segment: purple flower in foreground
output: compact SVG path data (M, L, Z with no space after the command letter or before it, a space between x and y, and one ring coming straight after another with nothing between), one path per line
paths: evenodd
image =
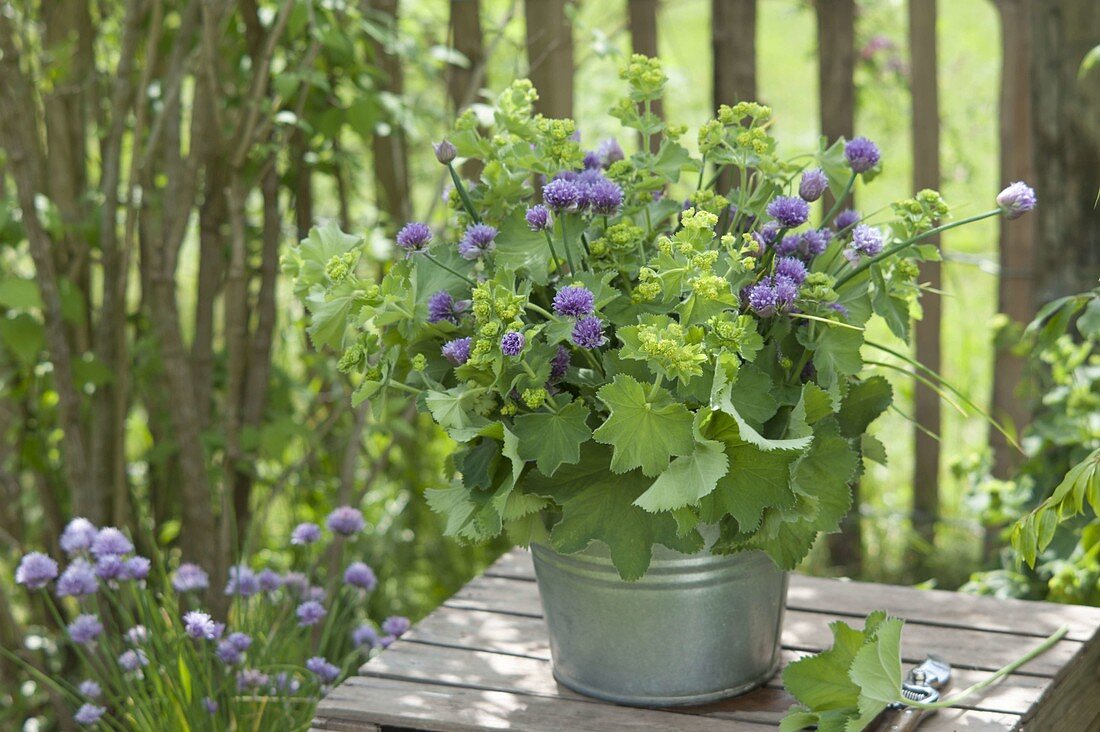
M522 333L514 331L509 331L502 336L500 344L502 353L506 356L516 356L521 353L526 344L526 339Z
M858 223L861 219L859 212L853 209L845 209L838 214L834 220L834 227L837 229L838 233L853 226Z
M598 152L594 151L589 151L584 154L583 163L585 169L594 169L602 167Z
M769 221L762 225L759 231L754 234L754 237L761 246L762 249L775 243L780 227L777 221Z
M863 173L871 169L879 162L880 154L877 145L866 137L858 137L848 141L845 145L844 153L849 165L854 173Z
M792 257L785 257L778 260L776 264L775 273L777 276L784 277L792 281L797 285L801 284L805 279L807 275L807 270L805 264L801 261Z
M427 305L428 311L428 323L446 321L455 324L459 323L461 315L469 306L469 300L456 302L451 294L445 291L438 291L430 297Z
M498 230L494 226L478 223L467 228L462 239L458 245L459 254L466 260L476 260L495 249L495 239L498 234Z
M228 640L220 640L216 649L215 654L222 663L228 666L234 665L238 663L242 660L242 652Z
M103 631L104 627L96 616L89 614L83 614L78 616L69 624L67 628L70 639L75 643L82 645L87 645L93 642Z
M454 365L458 366L464 364L469 359L472 342L472 338L467 337L450 340L441 347L441 354Z
M596 316L587 316L577 321L572 329L571 338L572 342L579 347L591 350L599 347L608 342L603 333L603 322Z
M98 583L92 565L83 559L78 559L71 563L61 575L58 580L56 592L59 597L73 596L77 597L94 594L98 589Z
M248 567L244 565L238 565L229 568L229 576L227 584L223 593L228 596L237 595L244 597L251 597L259 592L259 582L255 573Z
M365 524L361 511L350 506L341 506L331 511L326 520L326 524L331 531L343 536L351 536L363 530Z
M859 224L854 229L850 246L844 251L845 257L854 264L862 256L875 256L883 250L883 236L879 230L863 224Z
M408 618L401 616L390 616L385 619L381 626L382 631L387 634L399 637L409 630L411 624Z
M306 668L327 684L336 680L340 674L340 668L318 655L307 660L306 664Z
M773 218L784 228L795 228L806 222L809 216L809 204L801 198L783 196L773 199L767 206L767 214Z
M272 592L280 588L282 584L281 576L276 572L270 568L264 568L257 576L260 590L264 592Z
M787 257L796 254L799 250L799 248L802 238L801 234L791 234L784 236L782 240L775 244L775 250L776 256L783 257Z
M1021 180L1011 184L999 193L995 201L1004 213L1007 219L1014 219L1035 208L1037 201L1034 190Z
M550 230L553 225L553 218L549 208L541 203L528 208L525 215L525 219L529 227L533 231L543 231Z
M580 317L592 314L595 307L594 294L584 286L567 286L558 290L553 300L553 308L556 313L573 317Z
M201 640L203 639L210 640L214 639L216 634L216 626L213 620L209 614L199 611L189 611L183 615L183 621L185 633L192 639Z
M16 583L24 585L31 590L40 589L58 576L58 563L47 555L40 552L31 552L24 556L16 570L15 575Z
M747 292L747 299L749 307L761 317L769 317L776 313L778 305L778 296L774 287L766 279L751 286Z
M314 625L326 616L327 611L322 604L314 600L310 600L300 604L296 610L296 614L299 620L299 626L305 627Z
M396 240L397 245L408 252L413 252L423 250L430 242L432 238L432 233L430 227L423 223L419 222L409 222L397 233Z
M798 285L792 280L783 276L776 276L774 279L774 287L776 295L777 307L781 310L786 310L793 304L798 294Z
M826 250L832 233L827 229L810 229L800 234L797 249L799 254L807 258L812 258L821 254Z
M205 590L209 585L209 579L207 573L198 565L191 563L184 563L179 566L172 579L172 586L176 591L181 593Z
M148 577L151 567L151 561L147 557L135 556L125 560L124 573L124 579L128 579L138 581L144 580Z
M108 554L97 561L94 570L96 576L100 579L106 581L121 579L125 579L125 562L119 555Z
M433 144L433 148L437 161L445 165L451 163L457 155L457 150L454 144L444 138L440 143Z
M229 635L226 641L235 648L242 653L248 650L252 643L252 638L248 634L241 632L234 632Z
M548 183L543 189L543 199L548 206L555 211L573 211L577 210L581 197L581 192L578 187L573 181L561 177Z
M359 561L350 563L344 572L344 582L349 585L361 588L369 592L376 586L377 580L374 572L366 563Z
M802 176L799 188L799 196L804 200L808 202L812 202L817 200L821 197L828 186L828 179L822 168L814 168L804 172Z
M356 628L352 633L352 640L355 647L360 648L366 646L370 649L380 646L380 640L378 634L374 628L366 623Z
M85 518L78 517L71 520L66 526L60 538L60 546L69 556L90 549L98 531L92 523Z
M106 527L98 531L90 549L93 556L99 559L108 555L123 555L131 553L134 549L132 542L118 529L113 527Z
M586 203L593 213L606 216L614 214L623 203L623 191L617 184L603 177L590 185L584 193Z
M569 351L566 347L559 345L555 355L551 361L550 381L555 382L564 377L570 364L570 355Z
M96 699L102 695L102 688L98 683L92 680L83 680L78 686L79 693L84 696L91 699Z
M144 651L140 649L132 649L124 652L117 659L120 667L125 671L132 672L148 665L148 658Z
M107 710L103 707L88 703L84 703L76 712L73 718L76 723L85 726L89 726L98 723Z
M299 523L291 532L291 544L300 546L312 544L318 541L321 537L321 529L317 524L309 522Z

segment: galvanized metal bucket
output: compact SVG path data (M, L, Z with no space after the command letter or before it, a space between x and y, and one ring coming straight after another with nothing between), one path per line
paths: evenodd
M787 591L787 576L764 553L755 551L717 557L706 552L690 556L655 545L649 572L640 580L628 583L618 576L605 545L594 541L587 550L566 556L546 546L532 545L535 570L549 632L555 679L582 694L622 704L653 707L700 704L741 694L761 685L775 673L779 659L780 632Z

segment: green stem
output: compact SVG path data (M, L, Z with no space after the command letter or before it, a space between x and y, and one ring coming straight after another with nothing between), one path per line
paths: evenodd
M452 163L448 163L447 166L452 179L462 201L464 207L475 223L480 223L481 219L476 212L466 190L466 189Z
M476 286L476 284L473 280L441 262L425 250L422 253L424 257L436 265L467 282L472 287Z
M951 229L988 218L1003 213L999 208L934 228L914 237L886 249L877 255L865 260L858 266L846 273L838 279L834 286L835 290L874 264L895 254L919 242Z
M542 316L551 321L556 320L554 315L535 303L528 301L526 308Z
M663 378L661 374L657 374L656 379L651 388L649 392L648 399L653 400L656 398L657 394L663 383Z
M559 259L552 241L552 237L548 230L544 229L543 231L550 251L555 270L560 273L560 268Z
M700 170L697 183L696 192L702 189L706 167L707 159L706 152L702 156Z
M937 702L923 703L902 699L906 705L920 709L932 710L946 708L956 705L966 698L982 691L1050 649L1068 633L1068 626L1063 626L1034 649L1015 661L1005 666L983 681L974 684L949 698Z
M571 275L575 275L577 272L572 256L571 249L569 245L566 221L566 216L564 212L559 216L559 220L564 248L565 248L566 258L569 265Z
M421 390L415 388L402 383L391 380L386 383L386 387L392 388L411 394L419 396L421 394Z
M840 196L837 197L833 205L822 221L822 226L826 226L835 216L839 211L844 201L852 190L855 181L858 174L853 171L846 184Z

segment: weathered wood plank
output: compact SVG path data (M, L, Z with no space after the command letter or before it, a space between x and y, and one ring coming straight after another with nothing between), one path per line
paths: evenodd
M589 701L583 698L548 698L540 696L373 677L353 677L344 682L319 704L317 715L324 729L333 729L332 723L368 723L384 727L393 726L444 732L471 732L488 729L519 729L531 732L561 732L565 730L585 730L591 732L625 732L675 729L684 732L761 732L770 726L749 722L735 723L701 716L622 707Z
M1065 666L1039 700L1025 716L1023 722L1028 730L1100 730L1100 637L1086 644L1086 649Z
M1035 646L1038 641L1034 636L923 623L901 614L907 621L902 647L904 660L917 662L930 653L940 654L955 667L993 671L1013 661ZM532 583L498 577L479 577L443 604L451 608L485 610L523 617L541 618L542 610L536 589ZM782 642L784 646L796 650L819 651L831 644L832 638L827 625L834 620L852 621L853 617L833 614L829 606L823 603L816 611L788 610L784 623ZM1081 642L1062 640L1049 651L1020 668L1020 673L1053 676L1080 650ZM873 604L860 613L859 618L874 609Z
M451 648L398 643L363 667L361 672L372 678L409 680L442 686L521 694L565 701L588 702L592 701L558 684L551 675L548 661L543 660ZM731 700L701 707L667 710L662 713L697 714L744 723L763 724L774 727L794 701L780 689L766 688ZM953 723L969 725L958 729L1010 729L1020 717L1016 714L959 709L952 712ZM678 715L675 722L669 721L656 729L684 728ZM623 710L627 708L610 705L599 706ZM994 719L999 726L989 726Z
M441 608L422 621L405 636L401 642L412 642L489 652L516 655L543 661L550 661L549 643L545 626L541 620L503 615L490 612ZM965 706L979 710L1020 714L1029 710L1052 681L1044 677L1012 674L979 698L969 700ZM955 669L954 688L964 688L987 677L989 672ZM805 652L784 650L783 665L806 655ZM769 688L781 688L781 681L777 677L768 683ZM792 702L788 699L783 709Z
M809 611L826 608L831 614L865 616L870 610L881 609L914 622L972 628L1040 637L1050 635L1063 625L1069 626L1068 639L1082 641L1091 639L1100 625L1100 608L976 596L940 590L921 590L909 587L890 586L887 593L880 584L792 575L788 597L788 607ZM487 570L486 576L534 581L534 573L530 553L520 548L505 554Z

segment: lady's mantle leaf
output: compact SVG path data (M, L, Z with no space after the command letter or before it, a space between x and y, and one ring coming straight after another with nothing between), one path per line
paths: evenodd
M848 723L848 730L855 732L869 723L890 704L901 700L902 669L900 655L900 640L903 621L897 618L887 618L874 630L874 637L860 648L850 668L849 677L861 688L858 702L859 718Z
M574 464L580 460L580 445L590 439L592 434L586 423L589 413L581 401L572 401L557 412L538 412L517 416L514 421L514 431L518 439L519 456L524 460L536 460L539 471L551 477L562 463Z
M610 466L615 473L622 473L640 467L645 475L655 477L667 468L671 457L692 454L695 444L692 430L693 416L683 405L675 402L669 392L662 388L646 390L636 379L619 374L612 383L601 388L597 395L608 407L611 413L607 420L594 432L596 441L615 447Z
M691 456L677 457L646 491L635 500L633 504L651 512L670 511L692 505L713 491L728 469L728 461L721 443L708 440L697 445Z
M834 646L814 656L808 656L790 664L784 670L782 676L784 685L800 702L817 711L851 708L857 705L861 688L849 678L848 671L864 641L864 633L840 621L829 624L834 637Z

